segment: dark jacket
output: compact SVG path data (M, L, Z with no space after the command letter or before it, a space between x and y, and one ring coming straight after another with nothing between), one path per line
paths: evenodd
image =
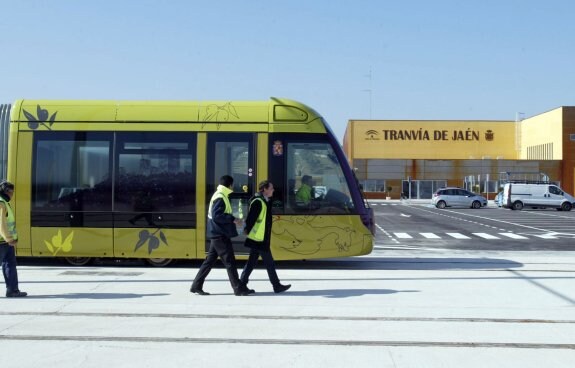
M261 198L266 204L267 208L265 220L265 229L264 240L260 242L247 238L244 245L247 247L266 251L270 250L272 224L272 215L271 200L267 201L263 195L258 193L249 200L250 205L249 210L245 223L244 233L248 235L259 216L262 209L262 202L254 199Z
M225 203L223 199L219 198L214 201L212 205L212 219L208 218L207 227L207 233L206 235L208 239L224 236L228 238L232 238L238 235L235 222L234 224L235 217L233 215L225 213Z

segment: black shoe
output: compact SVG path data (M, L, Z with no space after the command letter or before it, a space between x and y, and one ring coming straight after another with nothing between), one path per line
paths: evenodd
M238 290L234 290L234 295L237 296L246 296L250 294L248 289L236 289Z
M239 289L247 294L254 294L255 292L255 290L253 289L249 289L244 283L244 285L240 287L241 288Z
M28 294L25 292L21 292L23 291L16 290L16 291L9 292L7 291L6 293L6 297L26 297Z
M286 291L291 288L291 284L285 285L279 284L278 286L274 286L274 293L281 293L285 291Z
M193 294L194 293L200 295L210 295L210 293L206 292L201 289L192 287L190 290Z
M239 287L238 289L243 292L249 295L250 294L254 294L255 292L255 290L254 289L250 289L247 287L247 283L245 283L242 281L240 281Z

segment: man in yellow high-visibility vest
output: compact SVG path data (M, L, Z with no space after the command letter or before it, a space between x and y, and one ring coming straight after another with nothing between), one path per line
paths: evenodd
M233 179L230 175L225 175L220 178L220 184L211 198L208 210L208 218L206 235L210 242L210 246L207 255L198 272L192 284L190 292L200 295L210 295L203 290L204 281L219 257L222 261L227 271L230 282L236 296L250 295L254 291L247 289L245 285L240 282L237 269L235 256L231 240L234 237L238 235L236 224L240 225L242 221L234 217L232 213L232 208L228 197L233 191Z
M308 175L304 175L302 178L300 187L296 194L296 205L302 207L309 206L313 198L312 177Z
M259 192L250 199L249 208L244 231L247 235L244 245L250 249L249 259L244 268L240 278L243 284L247 285L250 276L260 256L261 256L266 267L269 279L273 287L274 293L280 293L289 289L291 285L287 285L281 284L276 271L275 264L270 247L271 239L272 217L271 200L274 190L273 184L269 180L265 180L259 183L258 188Z
M27 293L19 290L15 247L17 246L18 238L16 227L14 214L9 203L14 193L14 185L6 180L0 183L0 258L2 265L2 270L6 285L6 297L26 297Z

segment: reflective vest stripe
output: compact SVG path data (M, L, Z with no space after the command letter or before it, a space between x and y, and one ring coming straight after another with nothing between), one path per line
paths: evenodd
M212 220L212 210L213 202L219 198L223 199L223 200L225 204L225 208L224 212L227 214L232 214L232 208L229 199L224 193L216 191L213 195L210 201L208 211L208 218Z
M260 242L264 240L266 227L265 218L266 220L267 205L263 199L259 198L256 198L250 203L250 207L258 199L261 203L262 209L255 223L247 237L252 240Z
M0 196L0 202L3 202L7 211L7 228L10 234L14 240L18 240L18 237L15 224L15 218L13 212L9 203L2 198ZM0 237L0 241L6 242L6 238L5 240L1 235Z

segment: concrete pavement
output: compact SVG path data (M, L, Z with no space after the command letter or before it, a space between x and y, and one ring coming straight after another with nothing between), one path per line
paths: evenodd
M30 297L21 299L0 298L0 345L2 367L167 367L520 367L573 367L575 354L575 252L487 252L411 253L403 251L381 258L367 256L350 259L281 264L278 272L282 282L294 284L285 294L274 294L262 266L254 271L250 286L256 290L256 295L241 297L233 296L224 268L213 269L203 289L214 294L209 296L192 295L188 288L198 268L92 267L19 266L21 289L30 293Z

